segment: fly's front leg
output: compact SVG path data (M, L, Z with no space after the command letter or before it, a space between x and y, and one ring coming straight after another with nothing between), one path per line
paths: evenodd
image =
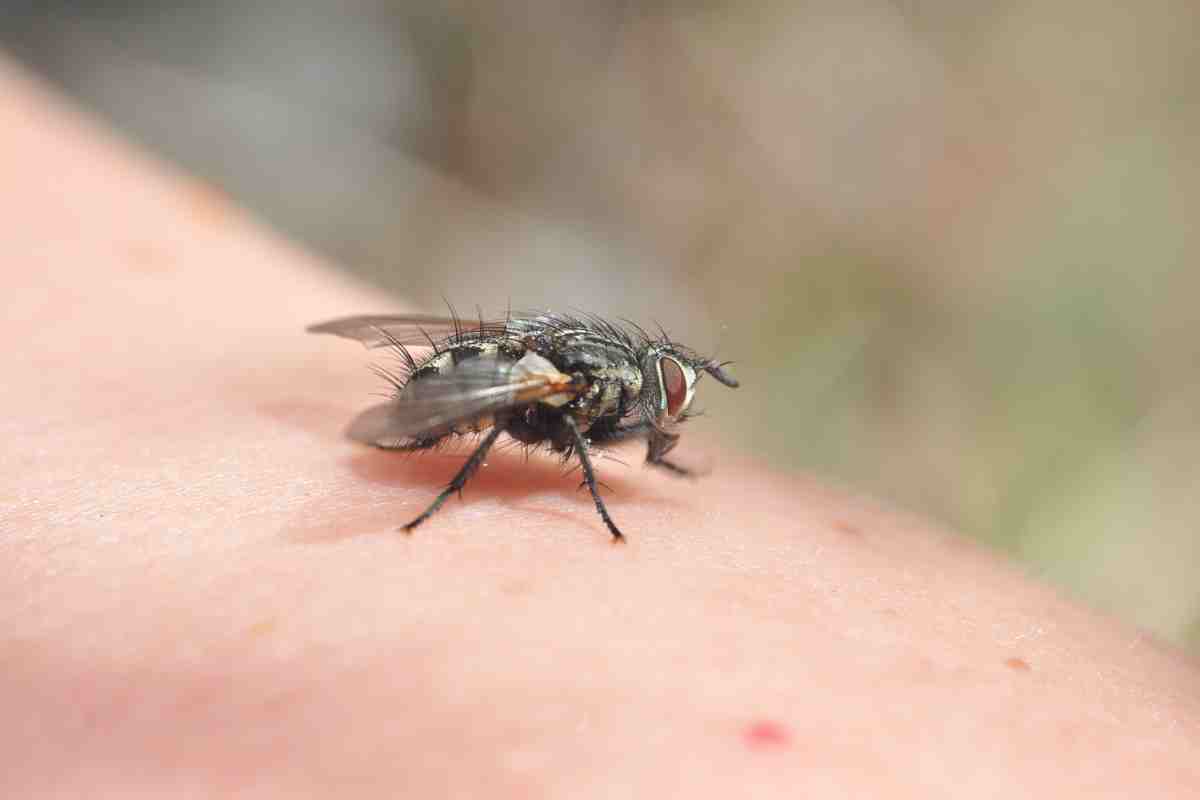
M665 459L661 458L657 460L647 460L648 464L665 470L670 473L681 477L692 478L697 477L697 473L690 469L683 467Z
M658 467L678 476L693 478L697 476L693 471L665 459L665 455L671 451L678 442L679 436L663 433L650 426L652 430L648 439L648 447L646 463L653 466Z
M562 418L566 427L573 439L574 451L579 459L584 477L584 482L587 486L592 496L597 511L612 535L614 543L624 541L624 537L611 518L599 494L597 483L588 450L588 445L570 414L564 414Z
M499 426L493 426L489 432L450 483L438 496L425 511L402 528L405 532L409 533L436 512L451 494L461 491L470 478L477 470L502 431Z
M603 434L599 434L594 430L589 433L593 443L606 445L619 443L632 438L641 438L653 431L652 423L642 421L630 425L606 429Z
M673 448L679 437L659 432L650 422L644 421L625 426L619 427L606 432L602 439L595 439L596 443L615 444L633 438L646 436L650 442L646 460L647 464L664 470L678 476L693 478L697 476L696 472L667 460L663 456Z

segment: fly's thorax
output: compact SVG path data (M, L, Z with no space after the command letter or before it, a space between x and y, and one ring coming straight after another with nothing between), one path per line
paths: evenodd
M547 355L564 373L581 376L589 388L572 402L573 411L583 420L594 420L611 415L620 415L635 402L642 390L642 374L634 354L625 344L591 331L563 331L552 338Z
M590 421L594 421L606 416L622 416L630 405L629 384L624 378L615 376L593 375L586 391L572 402L571 406L578 416Z
M546 356L556 363L561 369L582 372L586 374L614 367L625 363L636 364L636 355L623 343L592 331L584 330L573 330L559 332L548 338Z

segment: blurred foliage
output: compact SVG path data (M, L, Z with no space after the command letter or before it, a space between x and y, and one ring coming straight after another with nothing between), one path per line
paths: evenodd
M1173 639L1200 647L1200 508L1195 487L1200 480L1197 237L1192 219L1200 197L1199 24L1193 0L1158 0L1127 7L1062 0L1000 4L938 0L770 2L356 2L74 3L6 4L3 43L139 139L231 192L270 221L358 273L428 306L443 292L466 305L569 306L665 322L680 338L737 360L743 391L704 393L708 429L784 465L812 470L921 510L1025 559L1032 569Z

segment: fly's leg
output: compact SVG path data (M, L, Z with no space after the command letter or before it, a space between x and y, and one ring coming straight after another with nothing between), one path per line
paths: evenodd
M438 496L423 513L401 528L409 534L419 525L433 515L452 494L457 492L461 495L461 490L479 467L502 431L497 425L492 428L450 483Z
M631 438L653 435L654 427L651 423L644 421L613 429L605 434L602 440L605 444L615 444ZM693 478L697 477L697 473L690 469L683 467L665 459L662 453L653 452L656 448L652 447L647 456L646 463L681 477Z
M692 470L681 466L662 458L655 460L647 460L647 463L653 466L658 467L678 476L690 478L694 478L698 475Z
M677 444L679 436L674 434L667 434L657 431L652 431L648 438L648 446L646 462L651 465L661 468L678 476L687 477L696 477L693 471L669 461L665 457Z
M568 414L563 414L563 421L573 437L574 451L579 459L584 477L584 482L587 486L592 496L597 511L612 535L614 542L624 542L624 537L611 518L599 494L597 483L588 450L588 444L577 427L572 417Z
M652 424L643 421L606 430L601 435L594 430L589 433L594 443L615 444L633 438L645 437L653 428Z

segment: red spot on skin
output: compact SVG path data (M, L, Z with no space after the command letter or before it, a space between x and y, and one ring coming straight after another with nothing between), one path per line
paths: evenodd
M784 726L776 722L765 720L752 723L745 731L744 738L750 748L758 750L770 750L779 749L786 746L790 740L790 734Z
M1008 659L1004 662L1006 666L1016 671L1030 671L1031 667L1029 663L1020 658L1013 657Z

